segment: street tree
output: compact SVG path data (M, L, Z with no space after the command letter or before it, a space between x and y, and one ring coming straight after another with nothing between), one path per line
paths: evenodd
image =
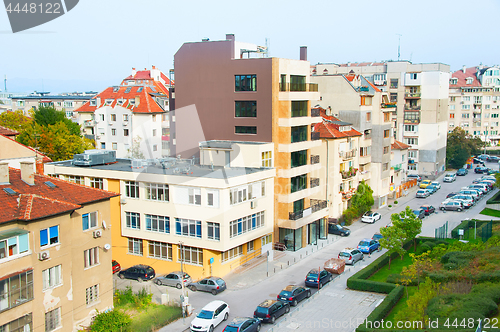
M361 181L358 185L355 193L350 201L349 207L344 211L343 216L344 220L349 223L354 219L360 216L366 212L370 210L374 203L373 195L373 191L370 186L363 181Z
M480 149L485 145L478 137L473 137L465 132L461 127L457 127L450 133L448 133L447 140L446 155L446 159L447 167L449 167L457 169L463 167L469 157L480 153Z
M422 223L422 219L418 218L413 212L411 208L407 206L404 211L399 213L399 218L394 218L393 225L402 229L405 235L405 242L409 240L413 240L415 251L416 249L416 236L421 233Z
M405 236L404 231L400 227L392 226L388 227L380 228L380 232L383 237L379 241L382 247L388 249L389 260L388 269L390 270L391 261L391 257L394 252L400 255L402 260L406 251L403 247ZM393 214L390 219L394 216L398 216L397 214Z

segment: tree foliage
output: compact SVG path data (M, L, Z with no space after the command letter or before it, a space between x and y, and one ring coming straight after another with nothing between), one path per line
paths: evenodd
M81 136L81 126L67 118L64 111L59 111L52 107L46 107L40 106L34 113L33 119L38 125L46 127L50 125L54 125L60 122L64 123L64 124L68 129L71 135Z
M388 249L389 253L389 258L388 269L390 269L391 259L392 253L397 253L403 258L406 251L403 246L404 244L405 235L402 229L394 226L382 228L381 227L380 232L383 237L379 241L382 247ZM393 217L398 215L396 214L391 215L391 220L394 220Z
M17 131L21 133L25 130L30 126L33 120L29 117L25 116L22 110L15 111L7 111L0 114L0 125Z
M142 151L141 150L140 146L142 139L140 136L137 136L133 138L131 148L130 148L127 150L129 159L130 158L137 159L144 159L145 157Z
M373 195L373 191L370 186L363 181L361 181L358 186L356 192L351 199L349 207L344 211L343 216L344 220L348 223L370 210L374 203Z
M418 218L413 212L411 208L407 206L404 211L400 212L398 218L393 221L393 225L402 229L405 234L405 242L412 239L414 243L415 249L416 251L416 236L421 233L422 223L422 219Z
M473 137L465 132L461 127L456 127L450 134L449 132L447 138L446 159L447 167L456 168L454 169L462 168L465 163L470 156L475 155L479 153L481 148L485 144L477 137Z

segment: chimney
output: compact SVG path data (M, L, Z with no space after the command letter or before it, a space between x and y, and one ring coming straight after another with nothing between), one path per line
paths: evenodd
M135 105L133 106L137 107L140 103L140 97L139 96L135 96Z
M96 99L97 101L96 103L98 108L99 107L101 106L101 99L102 98L98 97Z
M152 67L153 70L156 69L156 68L153 64Z
M136 69L134 68L132 68L132 76L135 76L136 74Z
M25 162L20 162L21 175L21 179L26 183L30 185L34 185L35 184L34 177L34 163L32 162L27 161Z
M462 68L463 73L466 73L466 67L464 64Z
M300 60L308 61L307 60L307 46L301 46L300 49Z
M0 184L8 184L9 182L9 169L8 162L1 162L0 165Z
M233 34L226 34L226 40L229 41L235 41L235 35Z

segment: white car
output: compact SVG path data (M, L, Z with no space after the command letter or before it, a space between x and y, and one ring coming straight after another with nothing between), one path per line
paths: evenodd
M362 218L361 221L367 223L373 223L376 221L381 219L381 213L369 211L365 213Z
M216 300L209 303L201 309L200 313L195 317L191 323L190 328L191 331L207 331L212 332L216 326L217 326L223 321L227 321L229 314L229 308L228 304L220 300Z
M437 189L437 190L441 189L441 185L440 182L436 181L431 182L431 185L434 185Z
M443 180L443 182L454 182L456 179L456 175L453 173L450 173L446 174Z

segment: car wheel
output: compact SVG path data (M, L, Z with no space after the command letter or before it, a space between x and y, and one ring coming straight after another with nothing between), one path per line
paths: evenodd
M439 208L443 211L446 209L443 207Z
M224 316L224 319L222 320L226 321L228 318L228 313L226 312Z
M320 281L319 286L318 288L321 289L323 285Z
M138 276L137 281L141 283L142 281L143 283L143 280L140 276L139 278Z
M259 332L261 330L261 326L260 322L257 326L256 330L258 331L256 332Z
M179 282L177 285L176 283L176 288L179 289L183 288L182 287L182 286Z
M460 212L463 210L460 208L458 208L457 211Z
M124 279L125 278L123 274L120 274L118 275L120 279Z
M310 289L307 293L307 297L308 299L311 295L311 293Z
M191 291L196 292L197 290L196 286L193 285L189 287L191 290Z
M289 313L290 311L290 307L288 306L286 306L285 311L285 313Z
M215 289L211 291L212 295L217 295L217 291Z
M271 324L274 324L276 319L275 316L271 316L270 320Z
M214 328L212 324L209 329L209 332L213 332Z
M329 280L330 281L334 280L333 279L333 275L330 275Z
M364 256L363 254L360 260L364 261Z
M297 305L297 301L298 300L294 299L291 304L292 306L296 306Z
M160 286L162 285L162 284L161 280L157 279L156 278L155 283Z

